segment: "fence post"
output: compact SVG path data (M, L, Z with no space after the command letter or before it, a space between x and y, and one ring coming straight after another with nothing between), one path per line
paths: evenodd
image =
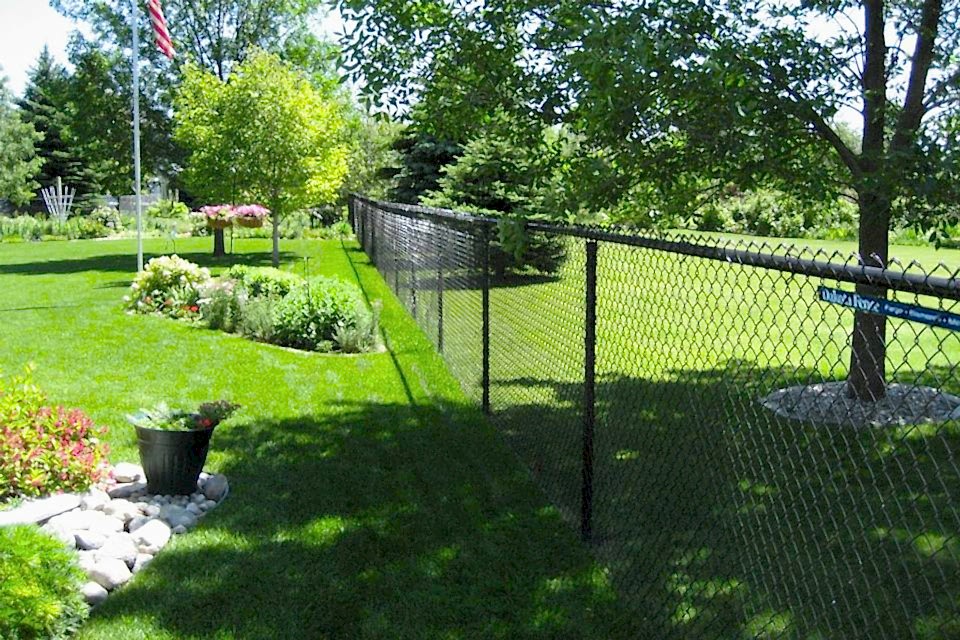
M484 225L482 233L483 244L482 259L482 273L481 277L482 283L482 409L485 413L490 414L490 322L489 305L490 281L489 277L490 247L490 230Z
M417 277L416 273L418 253L418 248L419 234L415 226L410 238L410 245L407 260L408 258L411 293L411 314L416 321L417 319Z
M399 251L398 249L400 229L398 227L394 232L392 245L393 255L394 291L398 298L400 297L399 278Z
M589 542L592 537L593 487L594 473L593 468L594 450L595 404L596 336L596 299L597 243L592 240L586 240L586 273L584 367L584 395L582 449L581 533L582 541Z
M356 227L355 206L354 196L350 195L348 198L348 223L353 231L356 233L357 225Z
M444 348L443 313L444 276L443 275L443 245L438 243L437 264L437 288L438 310L438 321L437 344L439 353L443 354Z
M375 266L379 266L377 251L377 220L380 213L375 211L370 213L369 225L370 227L370 248L368 254L371 261Z

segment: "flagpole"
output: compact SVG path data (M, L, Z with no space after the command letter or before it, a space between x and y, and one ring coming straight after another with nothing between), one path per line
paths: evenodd
M132 32L133 88L133 141L134 181L136 216L137 234L137 271L143 271L142 217L140 142L139 86L139 40L138 29L139 19L138 0L131 0L132 10L131 26Z

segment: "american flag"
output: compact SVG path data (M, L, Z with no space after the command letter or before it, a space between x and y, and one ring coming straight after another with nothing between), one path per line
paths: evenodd
M171 60L175 58L175 52L163 13L160 0L148 0L148 10L155 34L155 41L160 50Z

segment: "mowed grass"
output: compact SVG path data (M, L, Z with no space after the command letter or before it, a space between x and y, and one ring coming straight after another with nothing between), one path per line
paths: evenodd
M641 624L641 638L960 638L959 422L872 428L802 423L778 418L758 404L758 399L781 387L846 379L853 312L817 300L817 285L851 289L848 285L718 262L602 243L598 254L597 361L593 545ZM495 423L573 528L580 523L584 338L584 251L582 241L570 240L566 265L556 277L508 276L491 284L491 401ZM959 393L960 333L890 319L886 368L891 380ZM480 398L481 329L479 277L467 271L450 271L445 277L443 333L446 359L471 398ZM400 257L401 300L412 310L411 281L418 280L416 317L437 341L437 298L429 270L414 274ZM896 246L890 253L903 261L960 268L960 252ZM958 312L957 303L897 293L895 299ZM854 243L820 242L815 247L850 254ZM453 233L442 242L447 256L455 246ZM392 257L384 251L382 266L392 269Z
M384 300L382 323L389 352L352 356L299 353L161 318L126 315L120 301L134 273L134 243L126 240L0 245L0 369L11 374L30 362L36 366L35 377L55 402L82 408L110 429L111 460L137 460L135 437L122 415L161 400L177 405L224 397L243 405L238 414L215 432L207 468L229 476L231 496L188 535L176 538L154 563L99 608L78 635L81 639L264 638L634 638L636 630L607 578L499 438L468 402L429 344L355 245L336 241L283 241L284 268L358 281L368 298ZM238 240L233 254L217 262L209 257L210 240L177 240L176 253L219 271L233 263L268 264L269 241ZM169 241L147 240L147 257L174 251Z

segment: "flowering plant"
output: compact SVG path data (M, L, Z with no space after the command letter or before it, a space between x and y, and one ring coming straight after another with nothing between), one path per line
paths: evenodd
M218 222L228 222L232 220L234 216L234 209L231 205L223 204L203 206L199 209L199 213L209 222L213 221Z
M197 313L199 309L198 302L201 288L208 284L211 278L209 270L175 255L152 258L145 266L143 271L139 272L131 285L130 292L124 299L128 308L139 313L152 313L156 312L177 317Z
M25 375L6 380L0 377L0 499L16 496L37 496L59 491L83 491L102 477L108 449L100 439L108 430L96 426L82 410L47 405L45 394L34 385L29 367Z
M176 431L186 431L212 429L234 412L240 406L223 400L203 403L193 412L178 409L171 409L165 403L161 403L152 408L141 409L137 413L126 416L128 421L136 427L161 430Z
M257 204L249 204L233 207L233 217L238 218L264 220L271 215L270 209Z

